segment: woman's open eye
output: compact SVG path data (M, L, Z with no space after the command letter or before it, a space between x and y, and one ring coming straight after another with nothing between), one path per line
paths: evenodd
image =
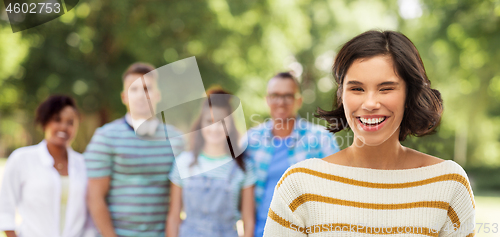
M355 88L351 88L350 90L355 91L363 91L363 89L358 87L353 87Z

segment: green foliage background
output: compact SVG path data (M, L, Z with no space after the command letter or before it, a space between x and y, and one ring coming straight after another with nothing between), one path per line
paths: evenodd
M301 81L305 103L299 114L311 120L316 107L331 109L336 87L333 83L330 71L333 57L345 41L369 29L387 29L401 31L411 39L420 51L433 87L441 91L444 101L445 111L439 132L433 136L407 139L405 145L445 159L454 159L463 165L473 167L500 167L500 50L500 0L399 0L260 0L238 1L225 0L157 1L148 0L130 1L81 0L75 8L56 20L19 33L12 33L3 8L0 23L0 156L8 156L14 148L39 142L44 137L32 122L36 106L49 95L56 93L68 94L76 98L84 116L74 147L78 151L83 151L96 127L123 115L125 111L119 96L122 88L121 74L128 65L136 61L150 62L158 67L191 56L196 56L205 87L218 83L233 92L242 100L249 127L266 118L268 112L264 101L266 81L278 71L302 68ZM419 5L413 8L413 15L402 10L403 4L414 1ZM345 139L342 146L347 146L349 142ZM345 138L345 131L338 135Z

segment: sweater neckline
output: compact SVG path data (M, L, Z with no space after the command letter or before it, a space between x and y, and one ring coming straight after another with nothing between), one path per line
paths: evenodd
M342 165L334 163L329 162L319 158L315 158L322 162L326 163L331 166L341 168L345 170L347 169L357 171L367 171L383 173L396 173L418 171L422 171L429 170L441 167L444 163L451 162L453 161L449 160L445 160L438 163L426 166L414 168L404 169L378 169L370 168L358 167Z

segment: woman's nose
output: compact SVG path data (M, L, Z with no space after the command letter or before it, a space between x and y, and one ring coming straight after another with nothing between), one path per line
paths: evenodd
M61 127L60 125L58 130L64 132L68 131L68 125L65 124L61 124Z
M377 95L373 94L374 93L369 93L366 97L362 105L362 109L369 111L372 111L380 108L380 104Z
M60 130L61 130L65 132L68 132L70 129L72 125L68 123L61 123L60 128L59 126Z

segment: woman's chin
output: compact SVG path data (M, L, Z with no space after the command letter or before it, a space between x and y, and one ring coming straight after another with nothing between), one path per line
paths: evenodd
M374 147L382 145L387 142L390 141L390 143L395 142L393 141L399 142L398 137L399 133L398 129L396 132L391 135L387 135L383 136L381 135L373 136L355 136L353 144L354 145L358 146L356 147L361 147L365 146Z
M224 139L216 138L207 138L209 139L205 139L205 143L208 145L213 146L227 146L227 141L224 137Z
M51 139L47 141L50 144L54 146L63 147L67 146L68 141L67 139L57 138L53 138L55 139Z
M391 136L380 137L382 136L372 136L374 137L368 136L356 136L355 140L354 141L354 145L358 147L368 146L373 147L378 146L382 144L387 141L390 137Z

